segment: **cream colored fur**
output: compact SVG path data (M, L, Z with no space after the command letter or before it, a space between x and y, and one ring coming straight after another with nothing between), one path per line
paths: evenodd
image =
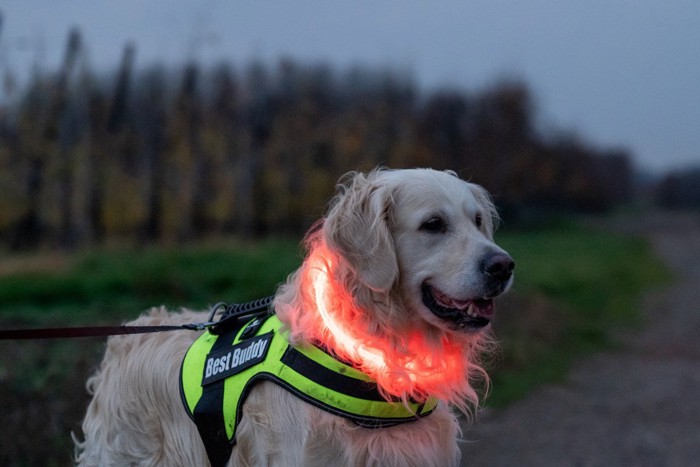
M420 400L433 395L442 401L432 414L417 421L383 429L366 429L307 404L270 381L257 384L245 403L230 466L457 466L460 454L457 442L460 430L451 406L467 411L479 401L471 383L474 378L487 378L478 364L478 355L488 344L487 332L455 331L421 303L421 287L426 281L457 299L481 298L486 294L480 264L485 253L502 252L492 241L495 213L485 190L458 179L453 173L419 169L392 171L384 170L346 175L324 221L307 237L308 258L278 291L274 306L292 343L322 342L341 357L347 356L318 316L314 294L307 289L314 251L326 250L330 256L328 276L339 292L327 297L335 313L354 322L352 333L369 348L380 343L388 361L419 363L435 373L447 370L444 361L460 359L460 373L426 383L396 362L379 374L361 362L355 363L376 379L383 394ZM93 396L83 423L84 441L76 442L78 464L88 466L205 466L209 463L195 426L182 407L178 385L179 369L184 353L199 333L178 331L167 333L110 338L100 370L87 381L88 390ZM140 325L199 322L206 320L206 313L154 309L131 324ZM437 214L449 221L449 231L443 234L426 233L422 226L426 219Z

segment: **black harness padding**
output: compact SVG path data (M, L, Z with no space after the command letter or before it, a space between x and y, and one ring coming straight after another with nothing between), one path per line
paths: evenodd
M223 405L225 378L213 383L203 386L203 393L192 414L199 431L212 467L225 467L230 457L234 445L229 442L226 430L224 415L221 409ZM213 353L227 349L235 339L243 324L227 330L219 337L214 344L211 351Z
M367 382L358 384L358 380L331 370L322 365L290 346L283 355L281 361L286 365L293 369L298 373L312 380L322 381L325 387L337 392L356 398L381 402L387 401L380 393L375 382ZM303 392L299 395L303 396Z

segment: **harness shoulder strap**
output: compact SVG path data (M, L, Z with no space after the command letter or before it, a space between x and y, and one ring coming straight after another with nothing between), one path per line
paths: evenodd
M201 386L201 393L194 407L189 406L185 391L183 374L181 374L180 381L181 393L186 407L188 407L188 412L195 423L205 447L208 457L212 467L224 467L229 460L233 446L229 441L224 414L221 408L224 400L225 380L221 379L205 386ZM237 326L218 336L212 336L208 332L192 345L205 346L211 344L208 354L224 351L231 346L243 326ZM201 374L206 374L206 368L198 376L202 378ZM196 378L189 378L189 381L196 381ZM185 369L184 361L181 372Z
M225 466L229 459L235 442L235 432L238 419L236 415L243 402L245 394L241 392L239 387L242 381L251 380L250 375L255 373L254 367L265 360L276 330L280 323L275 319L268 322L269 316L255 318L227 329L221 334L204 333L192 344L183 360L180 377L181 397L186 410L196 425L210 461L213 467ZM244 372L247 376L239 378L230 377ZM264 326L266 332L257 333Z

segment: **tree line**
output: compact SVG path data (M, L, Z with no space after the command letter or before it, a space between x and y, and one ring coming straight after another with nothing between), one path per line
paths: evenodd
M673 209L700 210L700 168L696 167L693 167L683 170L672 171L662 178L656 191L656 200L659 205L663 207Z
M339 176L349 170L367 170L376 166L449 168L491 190L503 214L515 218L536 209L604 210L629 197L631 189L631 162L626 152L596 149L570 134L537 130L534 99L524 82L503 81L481 91L419 90L409 77L391 71L356 68L341 72L324 65L303 65L287 59L271 66L255 62L239 67L226 63L207 68L191 63L174 70L159 66L136 70L134 45L125 46L121 62L114 73L97 74L90 68L78 29L68 35L63 61L56 71L35 73L29 85L0 108L0 240L10 249L28 249L47 244L71 247L125 239L134 242L177 242L218 235L258 236L270 233L298 235L320 216Z

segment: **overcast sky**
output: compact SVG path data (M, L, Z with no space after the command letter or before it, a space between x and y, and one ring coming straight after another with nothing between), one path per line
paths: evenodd
M531 87L543 125L579 134L586 141L603 148L624 148L631 151L640 167L657 172L700 163L700 0L463 0L459 1L397 0L287 0L283 1L243 0L4 0L0 5L5 20L0 35L0 66L9 66L16 72L28 70L32 61L43 63L45 68L54 69L61 60L69 27L79 26L89 50L90 63L97 69L112 69L118 64L124 44L131 39L137 46L137 62L142 65L158 61L168 64L194 57L206 64L223 58L242 65L256 58L271 63L284 56L303 62L327 62L342 69L358 64L409 70L418 84L429 88L448 85L475 91L504 78L521 78Z

